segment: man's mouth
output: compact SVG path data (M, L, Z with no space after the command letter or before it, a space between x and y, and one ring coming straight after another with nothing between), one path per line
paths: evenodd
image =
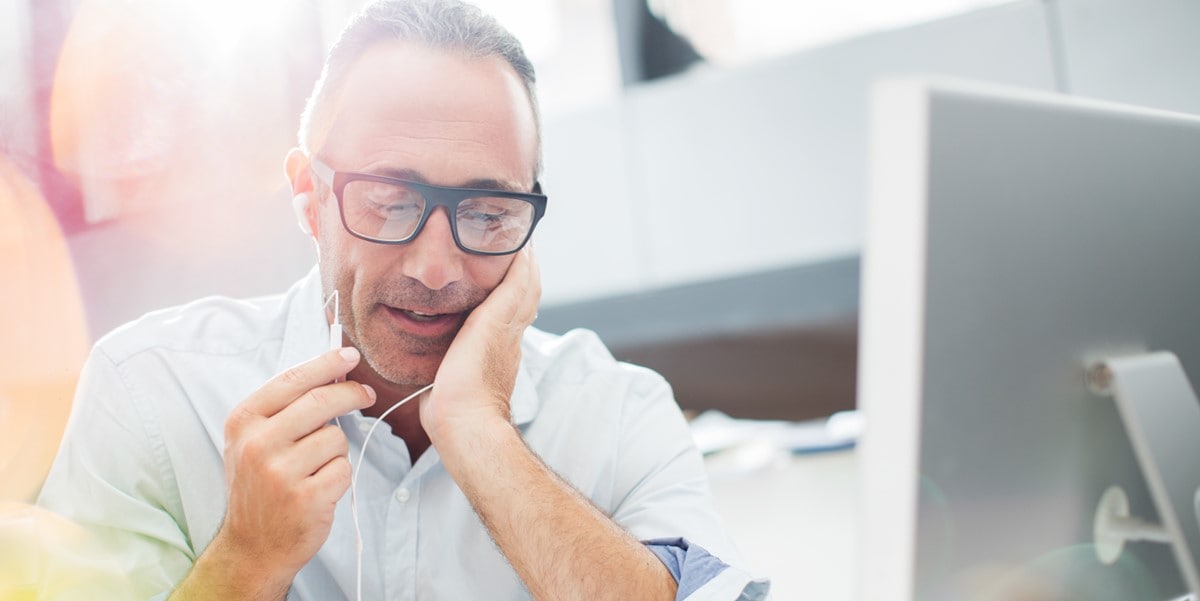
M418 309L402 308L384 305L390 314L404 322L418 327L421 332L432 333L436 331L427 328L439 328L451 327L459 322L463 314L459 312L439 312L435 310L426 308Z
M415 321L422 322L431 322L443 318L452 316L457 314L435 313L427 313L418 311L401 309L396 309L398 312Z

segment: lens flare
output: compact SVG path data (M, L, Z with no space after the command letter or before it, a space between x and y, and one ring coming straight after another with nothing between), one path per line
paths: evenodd
M136 597L128 579L89 531L45 509L17 503L0 503L0 601L31 601L41 599L59 601L127 601Z
M0 501L31 500L49 468L67 420L75 383L87 351L88 337L80 295L67 245L57 223L38 190L4 156L0 155L0 273L4 274L5 292L0 298L0 331L6 344L0 345Z

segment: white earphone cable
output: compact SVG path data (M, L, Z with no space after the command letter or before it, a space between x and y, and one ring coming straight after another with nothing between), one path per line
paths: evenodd
M354 527L356 544L356 601L362 601L363 563L363 541L357 505L357 481L364 459L367 445L375 430L391 412L415 398L428 391L433 387L432 383L427 385L389 407L384 413L380 415L368 431L363 441L357 461L351 463L352 473L350 490L352 519ZM342 331L340 323L339 300L338 292L335 288L324 304L323 309L328 308L330 301L334 303L333 321L330 326L330 350L342 347ZM334 420L337 426L342 429L339 417L335 416Z
M357 461L352 464L353 471L350 490L351 494L352 516L356 537L356 600L362 601L362 569L363 565L362 556L363 544L357 507L356 488L357 481L363 462L367 445L375 430L391 412L432 388L434 384L429 384L396 403L386 410L369 429L363 441Z

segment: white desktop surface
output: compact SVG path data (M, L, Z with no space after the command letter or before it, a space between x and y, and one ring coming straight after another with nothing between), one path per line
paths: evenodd
M731 474L720 454L706 458L712 479L711 485L716 505L751 571L772 579L772 601L852 601L855 592L857 532L856 525L857 499L857 456L852 450L816 454L787 456L771 464L745 473Z

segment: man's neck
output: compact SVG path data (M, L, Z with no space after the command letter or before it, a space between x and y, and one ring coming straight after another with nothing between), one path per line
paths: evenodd
M397 385L381 377L363 361L347 375L347 379L371 386L377 392L377 399L374 405L361 411L364 416L378 418L395 404L411 395L422 387L416 386L407 386ZM408 447L411 461L415 464L418 458L431 444L420 422L419 415L419 406L420 398L416 398L390 412L384 420L390 426L392 434L403 439Z

